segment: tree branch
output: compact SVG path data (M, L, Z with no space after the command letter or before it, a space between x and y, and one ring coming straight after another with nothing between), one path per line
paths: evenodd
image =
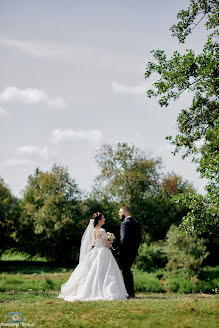
M206 15L205 13L201 18L195 25L191 30L192 32L196 27L202 20Z

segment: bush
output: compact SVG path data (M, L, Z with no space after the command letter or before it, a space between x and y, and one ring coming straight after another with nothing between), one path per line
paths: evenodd
M175 272L163 272L164 277L166 280L166 287L167 291L171 292L188 293L200 292L211 293L218 293L219 287L219 266L214 268L208 266L202 269L201 268L199 275L195 277L188 278L188 276L184 276L182 272L179 270Z
M167 234L167 238L164 250L166 254L168 259L167 268L174 271L180 271L183 277L190 278L196 276L200 271L203 260L208 256L208 252L206 251L205 240L197 237L198 236L184 236L180 230L176 226L172 225Z
M162 287L161 282L157 279L155 275L148 273L139 271L135 270L137 271L134 271L134 279L135 291L138 292L142 291L143 292L160 292L162 291Z
M171 292L188 293L193 293L199 291L201 287L201 283L198 279L193 277L194 278L189 279L177 274L171 274L167 277L166 282L166 287L167 291Z
M219 266L215 267L206 266L206 267L201 270L199 275L199 279L200 279L202 284L201 287L201 291L206 293L218 293L219 289Z
M139 249L139 254L136 259L135 266L138 269L144 271L150 272L154 272L158 270L159 268L163 268L167 262L167 259L162 248L162 244L157 242L155 243L150 243L152 244L148 245L145 243L142 244Z

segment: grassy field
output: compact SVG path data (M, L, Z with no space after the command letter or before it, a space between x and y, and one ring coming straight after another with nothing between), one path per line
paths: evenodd
M158 293L148 293L138 292L139 299L118 301L78 302L69 303L63 300L57 299L61 284L66 281L73 269L57 268L47 263L42 259L35 259L35 261L24 261L23 256L15 255L13 257L5 255L0 262L0 327L8 324L8 312L23 312L23 324L33 324L32 327L38 328L52 327L56 328L81 327L92 328L96 327L100 328L105 327L133 328L144 327L172 327L170 328L181 327L189 328L196 327L200 328L204 327L209 328L219 327L219 295L203 294L184 294L157 292ZM142 276L139 272L135 272L136 287L144 285L148 288L147 283L151 285L151 290L161 291L159 283L153 276L146 273ZM22 327L21 323L18 327Z
M2 293L0 299L0 322L7 323L8 312L23 312L23 321L26 323L34 323L34 327L46 328L47 327L63 328L72 327L84 327L88 328L115 327L124 328L167 327L180 327L188 328L190 327L209 328L219 327L218 310L219 305L217 296L213 295L188 295L155 293L149 294L139 294L143 299L116 301L80 302L69 303L56 298L58 293L53 291L43 292L14 292Z

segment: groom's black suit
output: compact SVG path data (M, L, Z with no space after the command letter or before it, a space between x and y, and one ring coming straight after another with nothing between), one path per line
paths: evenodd
M140 245L142 239L141 235L141 231L139 223L130 217L126 217L121 225L120 232L120 243L118 249L120 262L120 266L122 271L127 292L130 296L134 296L134 287L133 276L131 271L131 267L138 253L138 249Z

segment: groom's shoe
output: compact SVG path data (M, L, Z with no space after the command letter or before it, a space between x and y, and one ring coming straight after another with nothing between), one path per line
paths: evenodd
M129 299L135 299L137 297L134 295L130 295L126 298Z

